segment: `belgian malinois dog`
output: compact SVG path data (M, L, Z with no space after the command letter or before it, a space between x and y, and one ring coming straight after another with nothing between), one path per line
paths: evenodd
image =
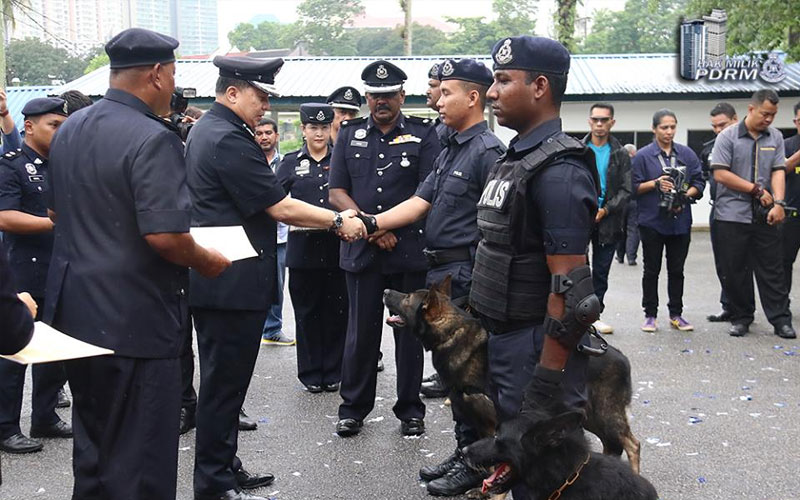
M493 437L497 429L497 419L494 405L488 394L488 334L479 321L450 301L450 276L427 290L418 290L408 294L390 290L384 291L384 302L391 314L386 323L393 327L407 327L421 342L424 348L432 353L433 364L444 384L451 389L450 399L454 407L458 406L468 423L482 437ZM587 380L589 398L584 428L599 437L603 444L604 453L618 456L625 451L634 472L639 473L640 455L640 443L631 432L625 408L631 403L632 386L629 360L618 350L610 346L604 356L590 357Z

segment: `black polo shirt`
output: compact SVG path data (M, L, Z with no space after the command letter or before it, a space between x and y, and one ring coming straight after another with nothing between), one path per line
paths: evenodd
M74 337L113 350L122 357L165 358L179 355L185 332L188 309L186 299L188 271L165 260L151 248L143 237L148 234L189 232L190 208L182 143L176 134L138 98L121 90L109 88L103 100L72 115L58 130L51 145L48 183L50 187L49 207L57 213L54 248L48 276L44 320Z
M276 222L264 211L287 196L269 167L262 151L255 141L253 130L230 109L215 102L210 109L193 127L186 144L187 175L192 205L192 225L201 227L212 226L243 226L252 245L258 253L258 257L236 261L217 278L207 279L195 272L191 271L190 305L194 307L241 310L266 310L277 294L276 269Z

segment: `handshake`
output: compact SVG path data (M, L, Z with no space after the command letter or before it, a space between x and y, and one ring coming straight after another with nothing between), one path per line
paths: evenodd
M353 242L365 237L369 242L377 245L383 250L390 251L397 245L397 237L391 232L384 230L378 230L377 222L374 216L357 212L351 208L340 213L343 220L341 225L336 231L337 235L343 240L347 242Z

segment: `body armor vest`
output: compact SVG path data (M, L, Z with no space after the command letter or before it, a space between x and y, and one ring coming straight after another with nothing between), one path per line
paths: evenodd
M478 226L482 237L476 253L470 297L470 303L477 312L493 320L501 322L538 324L545 319L547 300L551 286L551 275L547 265L544 244L544 237L538 215L532 208L528 187L540 172L558 158L565 156L578 156L585 160L587 165L594 167L593 155L584 144L562 132L546 140L542 145L520 158L500 160L493 168L478 204ZM596 170L590 168L597 180Z

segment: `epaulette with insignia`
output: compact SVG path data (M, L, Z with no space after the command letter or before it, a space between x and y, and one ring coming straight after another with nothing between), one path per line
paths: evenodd
M434 120L427 118L418 117L418 116L409 115L405 117L406 121L408 121L412 123L430 126L434 124Z
M19 155L20 154L22 150L20 149L16 149L18 150L13 150L8 152L3 155L4 158L8 159L12 159Z
M342 121L340 125L341 126L350 126L355 125L362 124L366 122L368 117L366 116L363 116L355 118L348 120Z
M302 149L297 149L284 154L282 158L282 161L287 159L291 156L299 156L300 152L301 154Z
M482 141L484 145L487 149L494 149L492 148L502 149L505 147L500 140L493 134L485 133L480 135Z

